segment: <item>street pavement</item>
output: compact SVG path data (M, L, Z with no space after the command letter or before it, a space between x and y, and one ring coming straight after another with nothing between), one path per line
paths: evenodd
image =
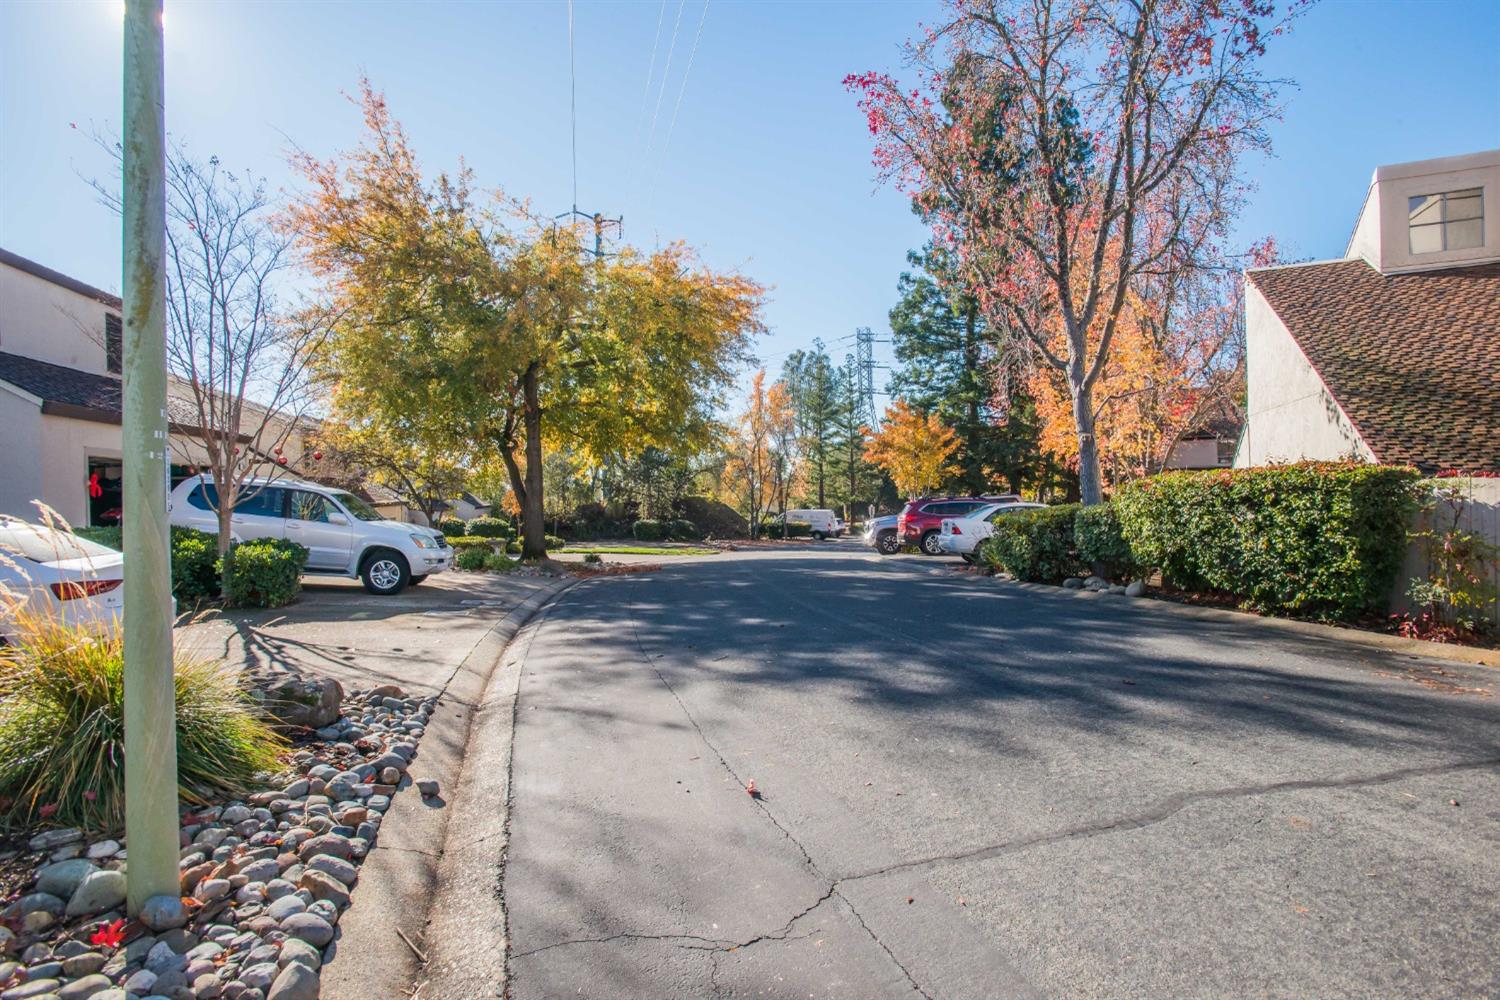
M735 553L572 587L532 626L515 701L508 855L502 881L510 950L508 997L1480 997L1500 995L1500 705L1496 672L1271 628L1253 619L1201 620L1156 602L1007 585L916 556L881 559L849 540L782 551Z

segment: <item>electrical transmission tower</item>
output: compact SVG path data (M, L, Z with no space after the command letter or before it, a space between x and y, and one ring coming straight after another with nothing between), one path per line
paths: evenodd
M862 420L873 430L878 430L878 415L875 403L874 373L877 366L874 360L873 349L876 340L871 329L867 327L861 327L856 330L856 351L855 372L858 395L858 403Z
M592 252L596 260L609 256L604 250L604 232L608 228L613 226L616 238L623 238L623 216L613 219L605 217L600 213L590 214L580 211L575 204L569 211L558 214L555 219L569 219L569 225L577 225L579 219L590 221L594 230L594 248Z

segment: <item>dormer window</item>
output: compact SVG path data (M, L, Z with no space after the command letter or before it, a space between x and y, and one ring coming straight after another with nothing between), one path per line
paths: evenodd
M1410 197L1408 201L1410 250L1412 254L1419 254L1478 248L1483 246L1483 200L1481 187L1465 190Z

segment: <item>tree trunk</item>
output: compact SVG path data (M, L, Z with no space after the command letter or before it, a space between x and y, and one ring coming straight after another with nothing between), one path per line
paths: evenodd
M219 498L217 514L218 521L217 548L220 559L220 595L227 595L228 591L229 568L227 554L231 544L232 516L233 511L232 504L227 502L222 494Z
M1102 503L1102 485L1096 437L1091 387L1085 385L1081 363L1075 363L1069 367L1068 378L1071 392L1073 412L1079 447L1079 485L1081 502L1086 506Z
M532 364L523 377L523 417L525 433L526 464L525 475L525 496L520 498L523 524L522 558L526 560L538 560L547 558L545 543L545 527L543 509L543 464L541 439L542 413L540 405L537 366Z

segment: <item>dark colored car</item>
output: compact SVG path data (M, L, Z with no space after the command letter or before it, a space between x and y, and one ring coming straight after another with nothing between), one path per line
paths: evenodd
M944 518L963 517L979 507L994 503L1019 500L1019 496L1007 494L976 497L927 497L908 502L898 517L896 534L902 545L917 546L923 554L936 556L943 554L938 545L940 524Z

